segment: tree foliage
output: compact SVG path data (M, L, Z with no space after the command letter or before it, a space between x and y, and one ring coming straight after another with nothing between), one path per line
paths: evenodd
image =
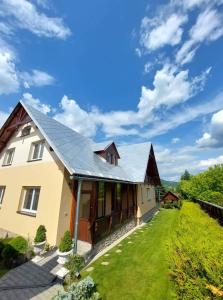
M207 170L194 176L190 176L189 180L185 179L181 180L179 185L179 189L181 193L184 198L188 198L190 199L194 197L199 199L217 204L223 206L223 163L222 165L218 165L211 167Z

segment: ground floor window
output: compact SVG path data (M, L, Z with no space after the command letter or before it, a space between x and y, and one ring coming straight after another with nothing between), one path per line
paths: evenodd
M5 186L0 186L0 207L2 204L5 190Z
M35 213L37 212L39 198L40 192L40 187L25 187L24 190L24 197L22 207L22 211L26 212Z
M104 216L105 214L105 183L103 182L98 182L98 193L97 210L97 217L99 218Z

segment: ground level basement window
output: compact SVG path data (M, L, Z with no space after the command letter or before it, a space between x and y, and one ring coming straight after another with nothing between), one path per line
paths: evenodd
M36 214L38 206L39 197L40 193L40 187L24 187L23 190L23 200L22 204L21 211L27 213Z

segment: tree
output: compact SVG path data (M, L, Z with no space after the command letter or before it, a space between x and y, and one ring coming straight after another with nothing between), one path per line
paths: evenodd
M181 176L181 180L190 180L192 176L188 171L189 170L185 170L184 174Z

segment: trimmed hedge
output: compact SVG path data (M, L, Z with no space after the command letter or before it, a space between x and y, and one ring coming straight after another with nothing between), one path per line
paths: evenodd
M34 241L36 243L40 243L46 241L46 229L44 225L40 225L37 230L36 235Z
M180 212L178 226L177 224L176 232L173 236L173 243L174 247L172 273L171 273L175 284L175 288L179 299L185 300L204 299L223 299L223 229L219 224L200 209L199 205L189 202L184 202L183 208Z
M62 238L59 246L59 250L62 252L69 252L72 248L72 240L71 236L70 231L66 231L64 234L63 238Z

